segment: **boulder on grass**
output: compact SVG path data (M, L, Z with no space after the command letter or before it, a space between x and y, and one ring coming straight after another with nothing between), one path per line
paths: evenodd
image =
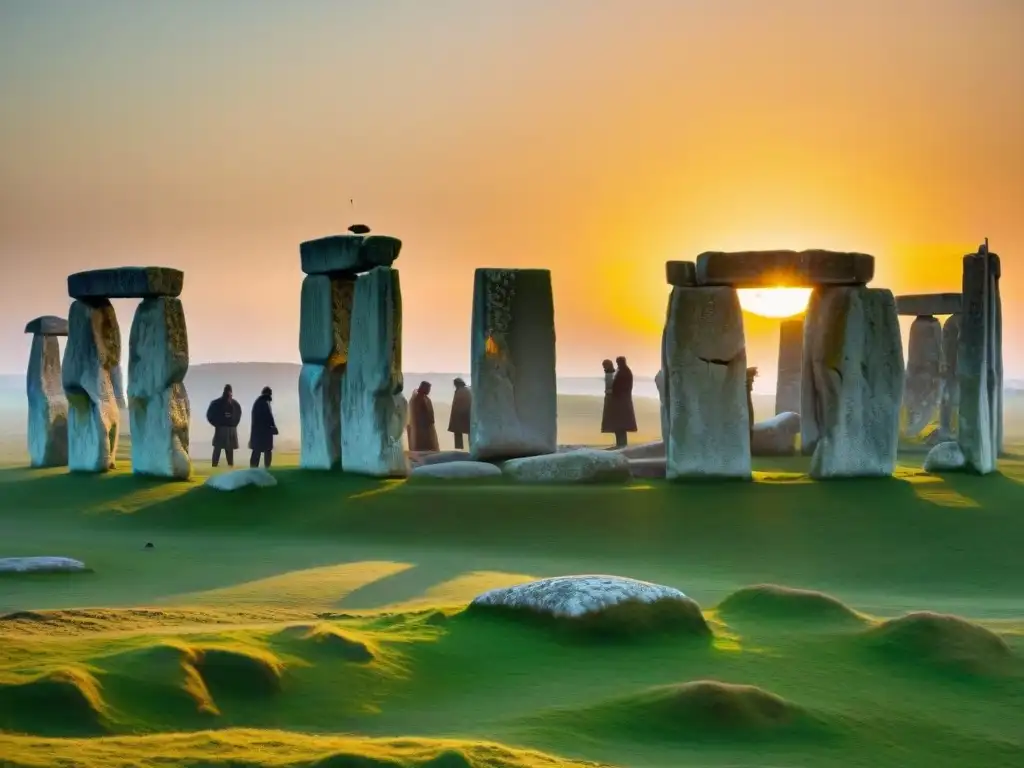
M473 461L454 461L442 463L426 464L415 467L411 472L411 477L426 477L448 479L475 479L498 476L502 476L502 470L490 463Z
M966 464L966 458L959 444L954 441L941 442L931 449L925 459L923 468L926 472L935 473L964 471Z
M85 572L89 570L83 562L71 558L48 556L0 558L0 574L9 573L51 573L74 572Z
M503 473L512 480L523 483L573 483L628 482L631 478L629 462L626 457L616 452L591 449L584 449L569 452L522 458L506 461L503 466Z
M678 601L690 601L688 597L678 589L635 579L610 575L569 575L532 581L509 587L490 590L472 599L471 606L479 607L486 606L525 609L557 617L576 618L603 610L628 601L651 603L666 599Z
M264 468L248 468L235 470L211 476L206 480L205 485L211 488L222 491L233 491L246 486L267 487L275 486L278 481Z
M751 455L756 456L787 456L796 454L796 439L800 432L800 417L798 413L792 412L782 412L771 418L755 424L751 432Z

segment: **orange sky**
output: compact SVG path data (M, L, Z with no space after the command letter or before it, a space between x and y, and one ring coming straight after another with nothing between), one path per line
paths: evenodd
M7 270L0 307L0 347L6 372L22 372L29 342L20 331L32 316L67 312L66 273L92 267L155 263L184 268L192 360L298 360L299 241L341 231L355 220L401 238L406 370L467 370L473 268L480 266L545 267L553 270L560 374L600 374L600 359L626 353L638 374L654 374L666 301L663 263L711 249L814 247L863 250L878 256L875 285L903 292L959 289L960 257L986 236L1003 257L1007 374L1024 378L1024 355L1017 346L1024 316L1024 0L750 1L730 0L432 0L296 0L180 0L176 2L0 0L0 255ZM778 322L751 318L747 325L750 363L774 371ZM118 305L125 342L131 320L131 302Z

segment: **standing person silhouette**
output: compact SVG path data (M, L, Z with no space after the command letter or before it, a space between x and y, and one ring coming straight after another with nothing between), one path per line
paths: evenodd
M211 401L206 416L209 423L214 427L212 463L213 468L218 466L222 450L224 453L229 467L234 467L234 452L239 446L237 428L241 418L242 412L240 404L233 398L233 390L231 384L226 384L221 397Z
M469 436L471 419L472 393L462 378L455 378L453 382L455 388L453 396L448 429L454 435L454 446L456 450L464 450L464 444L463 435Z
M250 468L258 468L262 456L265 468L271 468L274 445L274 436L278 434L278 430L271 407L272 391L270 387L264 387L259 398L254 402L251 413L251 421L249 447L252 451L250 459Z
M611 383L607 390L604 413L602 420L602 433L614 433L617 448L627 447L627 433L637 431L637 427L634 408L632 400L633 376L624 356L620 356L616 358L617 368L612 376ZM604 368L607 382L609 365Z

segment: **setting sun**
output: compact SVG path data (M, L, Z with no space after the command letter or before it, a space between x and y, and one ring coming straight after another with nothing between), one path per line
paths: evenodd
M769 289L738 289L740 303L743 310L763 317L784 318L799 314L805 310L811 294L811 288L773 288Z

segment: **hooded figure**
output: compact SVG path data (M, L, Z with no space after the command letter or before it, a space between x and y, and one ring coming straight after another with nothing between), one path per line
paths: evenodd
M452 404L448 429L454 436L454 447L458 450L464 449L463 435L468 435L470 431L472 396L471 389L467 386L462 378L455 378L453 383L455 388Z
M409 451L439 451L438 437L436 431L433 406L429 396L431 389L431 383L423 381L413 393L409 403L410 422L409 427Z
M633 375L631 370L626 363L625 357L621 356L616 358L617 369L613 376L610 389L606 395L605 405L602 421L602 433L611 433L615 435L616 441L616 447L625 447L627 443L627 432L637 432L637 427L632 399Z
M274 437L278 432L271 407L272 391L270 387L264 387L259 398L254 403L251 414L251 428L249 446L252 452L250 460L250 467L257 468L262 454L265 468L269 468L272 463L272 454L274 446Z
M237 429L242 413L240 404L234 399L232 386L229 384L224 387L222 396L212 401L209 406L206 417L210 425L214 427L212 465L217 468L222 450L226 456L228 466L234 467L233 455L239 444Z

